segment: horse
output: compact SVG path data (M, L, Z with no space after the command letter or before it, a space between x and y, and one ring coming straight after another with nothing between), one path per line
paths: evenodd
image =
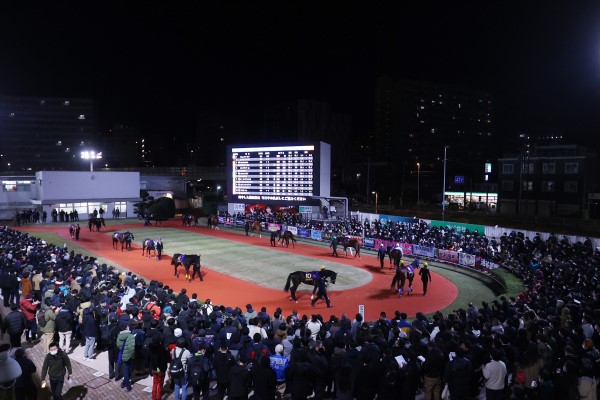
M282 235L281 232L278 232L278 241L282 242L281 243L281 246L283 246L285 241L286 248L287 247L289 247L290 239L292 242L293 248L295 248L295 243L297 242L292 232L286 230Z
M200 267L200 262L201 256L196 254L188 255L183 254L175 253L172 258L171 263L174 267L174 275L179 279L178 270L178 266L183 265L186 271L186 279L191 283L190 267L194 265Z
M344 249L345 256L347 256L347 249L349 248L354 249L356 253L355 253L354 257L355 259L357 255L361 260L360 251L360 243L358 239L354 238L344 237L342 240L343 249Z
M388 249L388 253L390 264L390 269L394 268L392 267L394 266L398 266L400 263L401 258L402 260L403 254L402 249L399 247L396 247ZM392 263L393 260L393 265Z
M217 217L216 215L211 218L211 223L210 227L216 230L219 230L219 222L218 215Z
M392 281L391 288L394 292L396 289L395 287L397 283L398 292L398 296L401 297L404 292L404 287L407 280L408 280L407 296L412 292L412 284L415 276L414 269L412 265L407 266L402 263L397 267L397 271Z
M88 221L88 227L90 231L91 232L95 226L97 232L99 232L102 226L106 226L105 222L103 217L95 217L91 216Z
M325 270L308 272L301 271L297 271L289 274L287 280L284 291L290 291L290 299L297 303L297 299L295 295L298 287L301 283L307 284L313 286L313 294L316 289L315 280L315 274L319 274L326 282L328 278L332 284L335 284L337 276L336 272L330 270L324 269Z
M259 221L255 221L251 224L250 229L250 231L255 232L257 232L259 236L259 238L262 238L262 223ZM251 236L255 236L257 234L253 232Z
M120 242L121 246L121 250L127 249L131 250L131 245L133 238L134 240L134 236L131 232L128 231L124 232L115 232L112 237L112 242L114 250L118 250L118 245Z
M153 252L153 256L156 257L156 247L155 243L152 239L148 238L147 238L143 240L142 245L142 253L143 257L146 254L149 260L150 256L150 250L154 251Z
M67 227L69 231L70 237L72 239L76 238L75 237L75 233L76 227L72 224L68 224Z

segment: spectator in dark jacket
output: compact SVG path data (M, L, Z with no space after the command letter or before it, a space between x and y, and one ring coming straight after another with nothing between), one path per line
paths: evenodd
M471 382L473 373L473 369L470 361L466 356L464 351L459 347L456 352L456 355L453 360L448 363L445 369L445 380L449 388L450 395L452 399L461 399L469 397L471 393Z
M314 367L308 362L308 353L304 351L298 351L295 355L295 359L290 364L288 371L288 378L290 387L290 391L292 400L300 400L305 399L312 394L315 377Z
M269 357L262 357L258 365L253 372L254 389L254 393L259 400L275 400L276 394L276 388L277 382L275 372L271 369Z
M19 311L19 306L16 304L11 304L10 306L11 312L6 316L4 320L4 324L3 333L9 332L10 343L12 347L21 347L21 338L24 332L27 327L27 323L25 315Z
M20 365L22 372L21 376L16 381L14 387L16 397L23 400L37 400L37 387L34 383L33 379L33 375L36 371L36 365L27 357L23 348L18 348L15 352L15 359Z
M72 311L68 307L62 306L59 310L55 317L55 325L58 332L59 338L59 345L64 352L69 352L71 348L71 339L72 333L74 326L74 319Z
M247 358L245 354L240 352L238 355L238 359L237 364L231 367L229 375L229 392L228 399L233 400L248 400L249 390L252 384L252 378L246 364Z
M221 342L219 351L214 355L213 365L215 370L217 383L218 400L223 400L229 381L229 373L231 369L235 364L235 360L229 350L226 342Z
M93 311L90 307L83 309L83 315L81 329L81 334L85 337L84 360L85 362L95 357L95 345L96 337L98 334L98 330L95 319Z

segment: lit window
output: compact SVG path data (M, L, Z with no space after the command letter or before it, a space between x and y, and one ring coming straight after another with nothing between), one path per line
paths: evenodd
M10 115L11 118L15 116L15 113L13 112L11 112Z
M64 101L63 105L68 106L70 105L70 101L66 100L67 101Z
M435 128L431 128L431 133L435 133Z
M40 105L45 105L45 100L41 100L40 103Z
M529 181L525 180L523 181L522 182L522 190L525 191L533 191L533 181Z
M80 120L84 120L86 119L84 114L80 114L78 118Z
M566 163L565 164L565 174L577 174L578 172L578 163L576 162L568 162Z
M60 140L59 139L56 143L57 146L61 146L62 145L62 141Z

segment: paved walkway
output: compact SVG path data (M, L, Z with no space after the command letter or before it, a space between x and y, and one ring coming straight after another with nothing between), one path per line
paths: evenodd
M100 353L95 360L88 362L83 362L83 347L77 346L69 356L72 362L73 374L73 383L70 387L65 380L64 393L64 400L84 399L121 400L150 399L152 378L148 378L136 381L131 392L120 387L121 381L117 382L108 379L108 358L106 352ZM33 361L37 368L34 379L39 389L41 382L39 378L44 358L42 342L35 344L23 343L27 356ZM52 398L49 388L39 390L38 400L47 400ZM4 317L9 312L0 302L0 311ZM8 335L4 334L0 340L0 343L8 343ZM168 396L163 394L163 399L174 398L171 391ZM16 399L20 398L17 393Z

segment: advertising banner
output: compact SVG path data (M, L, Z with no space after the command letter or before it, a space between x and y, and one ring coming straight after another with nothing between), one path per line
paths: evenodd
M245 222L243 221L245 220L238 219L235 221L235 225L238 226L243 226Z
M459 253L459 264L466 266L473 267L475 267L476 260L476 256L474 255L463 253Z
M310 238L314 240L318 240L320 241L322 237L321 232L322 231L312 229L310 232Z
M482 270L487 271L499 268L500 266L499 264L491 260L489 260L479 257L477 257L476 264Z
M268 223L268 231L272 232L273 231L279 231L281 230L281 226L280 224L272 223Z
M432 220L430 225L433 227L439 227L445 229L455 229L457 233L464 233L467 229L471 232L477 232L481 235L485 235L485 228L483 225L467 224L455 222L448 221L444 221Z
M298 236L298 228L295 226L288 226L287 229L289 231L295 236Z
M396 223L398 222L403 223L408 223L419 222L419 220L411 217L394 216L386 215L379 215L379 218L383 226L389 222Z
M296 230L298 231L298 236L301 237L307 238L311 237L311 230L307 228L304 228L300 227Z
M454 263L458 263L459 261L459 253L454 251L439 249L438 248L438 253L437 258L444 261Z
M224 224L225 222L225 217L219 216L218 219L218 223L220 224Z
M431 247L416 245L412 245L412 249L414 254L433 258L435 255L435 248Z
M321 235L323 241L327 241L327 242L331 241L332 235L332 233L330 232L322 232Z
M413 249L413 245L408 243L401 243L401 247L404 255L412 255L414 254Z
M364 247L370 248L374 248L375 246L375 239L373 238L369 238L365 237L364 242Z

